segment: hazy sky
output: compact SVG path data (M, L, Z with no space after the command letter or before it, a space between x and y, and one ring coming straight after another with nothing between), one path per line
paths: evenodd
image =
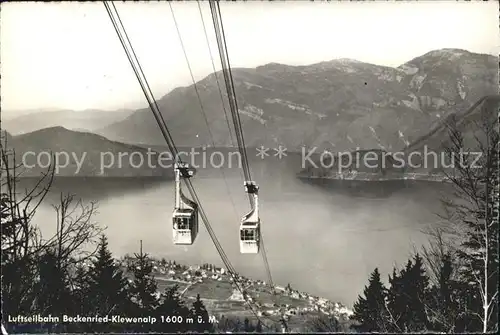
M381 65L396 66L434 49L447 48L459 48L481 53L499 54L498 5L497 1L481 2L381 2L377 3L315 2L251 2L221 3L222 15L232 67L253 67L273 62L295 65L308 64L338 58L350 58ZM2 109L70 108L80 110L92 108L109 109L146 105L144 97L102 3L12 3L1 4L1 79ZM159 98L175 87L192 84L173 21L168 3L126 3L117 2L116 6L154 93ZM197 2L172 3L195 78L199 80L212 72L211 64ZM220 65L208 2L201 2L204 17L218 71Z

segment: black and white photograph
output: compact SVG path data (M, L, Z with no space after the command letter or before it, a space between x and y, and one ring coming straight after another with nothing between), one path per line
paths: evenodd
M1 315L1 334L94 333L494 333L498 332L499 209L499 68L500 38L498 1L185 1L4 1L0 7Z

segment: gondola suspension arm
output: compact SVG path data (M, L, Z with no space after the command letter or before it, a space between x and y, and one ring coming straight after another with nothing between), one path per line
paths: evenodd
M147 82L139 62L127 35L115 6L112 1L102 1L105 7L126 54L147 100L150 108L165 139L170 150L178 163L183 163L179 157L178 151L169 132L165 122L160 112L157 104ZM192 197L199 206L199 213L212 240L216 249L234 282L238 290L243 294L244 291L234 268L230 262L215 234L210 224L192 184L189 179L185 179L186 185ZM252 304L248 303L249 308L259 321L260 318L253 308Z

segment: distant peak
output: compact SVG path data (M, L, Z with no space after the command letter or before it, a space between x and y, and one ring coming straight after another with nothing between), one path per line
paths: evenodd
M465 56L468 57L484 57L484 56L497 58L499 56L486 53L478 53L469 51L464 49L454 48L444 48L442 49L438 49L430 51L427 53L423 55L416 58L416 59L420 58L431 57L440 57L444 56L452 58L457 58Z
M441 49L432 50L420 56L416 57L409 61L399 66L399 69L409 65L412 66L418 63L431 61L432 62L442 59L446 59L450 61L456 61L465 57L469 58L470 57L481 57L487 54L480 54L471 52L463 49L455 48L443 48Z
M53 126L51 127L44 128L30 132L33 133L55 133L68 132L72 132L72 131L62 126Z
M444 48L442 49L432 50L425 55L429 55L431 56L435 55L439 55L446 54L458 56L466 54L470 54L470 52L466 50L462 49L452 48Z
M444 48L439 50L442 50L440 51L447 52L454 52L467 53L471 53L467 50L458 48Z
M272 66L270 67L275 66L287 66L287 65L280 63L274 62L272 62L265 65L266 66Z
M277 70L291 67L292 66L280 63L275 62L271 62L271 63L266 64L262 66L259 66L255 69L268 69Z
M53 127L48 127L40 130L45 130L50 131L48 130L59 131L69 131L68 129L62 126L51 126Z
M363 63L360 61L355 59L347 58L340 58L338 59L331 60L334 62L347 63Z

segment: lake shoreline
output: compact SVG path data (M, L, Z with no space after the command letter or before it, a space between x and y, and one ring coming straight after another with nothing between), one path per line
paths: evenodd
M448 183L452 182L447 177L443 176L437 176L433 177L428 175L415 178L405 176L399 177L394 177L382 178L378 177L372 178L374 177L363 176L359 177L355 176L351 178L342 176L310 176L298 175L297 178L303 180L332 180L347 181L370 182L384 182L407 181L420 181L429 182Z
M301 291L351 305L364 286L373 268L378 267L381 273L391 273L393 263L407 261L406 253L411 251L413 245L424 245L429 238L420 231L436 220L435 213L441 210L440 201L441 193L449 191L444 183L408 180L374 182L304 178L299 179L294 165L276 160L270 162L258 161L253 166L252 176L260 185L260 209L266 243L266 252L275 283L289 283ZM53 184L35 218L43 234L52 234L56 226L53 205L59 203L61 194L74 194L84 205L94 201L99 208L93 220L102 227L106 227L110 248L116 255L137 252L138 240L143 240L146 252L159 258L175 259L184 264L208 263L223 266L220 256L200 221L200 234L193 246L183 248L172 244L171 216L174 205L174 182L162 178L56 177ZM217 169L211 169L195 177L193 184L217 238L240 275L259 280L266 280L265 268L260 255L251 256L240 254L238 240L239 221L249 208L239 171L225 174L225 182ZM39 178L23 179L18 190L31 189ZM356 253L349 252L355 246Z

